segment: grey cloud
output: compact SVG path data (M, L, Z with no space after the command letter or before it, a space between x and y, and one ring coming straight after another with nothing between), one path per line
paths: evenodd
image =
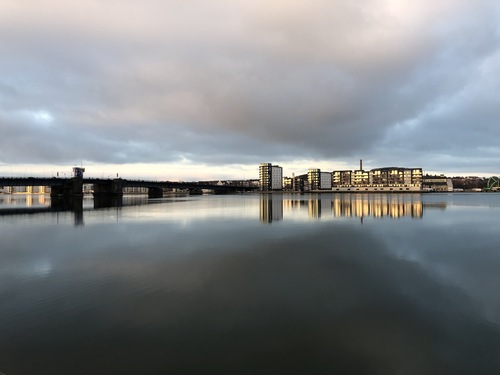
M495 96L500 82L484 76L484 71L495 72L499 42L498 24L499 12L494 2L486 1L472 5L464 1L406 5L367 1L352 4L320 0L312 2L281 3L216 1L206 5L195 2L159 1L115 3L87 2L83 4L56 2L11 5L0 19L2 60L0 82L0 127L10 135L0 140L2 161L15 161L7 153L29 135L27 129L34 125L27 119L12 121L14 111L46 111L55 118L52 126L40 132L25 151L23 161L59 162L71 154L77 159L116 163L177 160L181 154L196 162L222 163L247 161L251 163L269 159L290 160L307 157L337 160L362 156L380 163L391 156L395 163L411 153L414 165L428 162L419 150L436 155L450 155L450 161L442 164L442 168L461 168L451 157L464 148L470 149L470 158L479 147L493 147L498 136L494 120L497 116ZM466 119L482 129L477 137L465 123ZM434 113L439 106L446 106L446 112L438 116ZM410 128L400 125L412 121L418 125Z

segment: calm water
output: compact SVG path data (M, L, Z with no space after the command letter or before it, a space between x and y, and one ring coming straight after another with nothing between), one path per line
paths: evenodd
M206 196L149 200L142 198L124 198L121 206L113 207L85 198L82 204L53 204L48 197L0 195L0 371L7 375L36 374L416 374L500 374L500 194L486 194L394 195L282 195Z

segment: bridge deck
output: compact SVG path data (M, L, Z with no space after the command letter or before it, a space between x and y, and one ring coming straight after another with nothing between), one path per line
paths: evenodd
M191 189L206 189L222 191L249 191L256 189L253 187L248 187L229 185L213 185L196 182L184 182L162 181L135 180L119 179L115 180L111 179L87 178L82 179L83 184L110 184L114 181L119 181L122 187L164 188ZM9 178L5 177L0 177L0 187L11 186L49 186L47 187L63 186L72 180L71 178L58 178L54 177L50 178L28 177L13 177Z

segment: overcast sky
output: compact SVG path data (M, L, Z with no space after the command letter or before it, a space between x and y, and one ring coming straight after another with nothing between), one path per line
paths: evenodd
M366 169L388 166L421 167L430 173L489 175L500 175L500 3L496 0L179 0L0 0L0 175L45 175L63 171L69 173L74 164L86 167L88 177L119 173L124 177L152 177L165 179L258 178L258 163L269 162L282 164L285 175L307 172L307 168L356 169L361 158Z

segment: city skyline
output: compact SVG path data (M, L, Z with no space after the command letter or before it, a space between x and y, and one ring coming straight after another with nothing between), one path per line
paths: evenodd
M494 176L500 174L499 88L500 46L500 5L492 0L477 2L458 0L403 2L395 0L365 0L353 3L321 0L229 2L218 0L210 2L159 0L113 2L45 0L1 3L0 10L0 176L51 176L61 172L70 175L72 167L83 165L89 177L120 177L181 181L258 178L258 164L265 160L285 167L283 175L297 174L312 168L327 170L355 169L362 158L366 169L401 165L422 167L424 173L454 176Z

